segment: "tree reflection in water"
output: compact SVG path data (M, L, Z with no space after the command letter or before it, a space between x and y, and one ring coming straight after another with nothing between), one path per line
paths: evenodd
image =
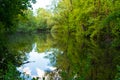
M37 44L37 47L35 51L39 53L39 55L43 55L40 53L44 53L45 54L44 58L50 61L48 66L43 68L46 68L42 71L45 71L46 80L54 80L58 78L61 80L110 80L114 79L117 72L116 67L116 65L120 65L119 61L120 61L119 56L120 58L120 50L116 47L113 46L114 41L110 43L106 43L103 41L98 41L85 39L75 35L70 35L57 34L56 32L56 34L52 36L49 34L35 34L33 35L11 36L10 40L9 49L10 51L15 53L16 51L16 57L18 56L20 60L19 61L17 57L17 63L15 64L20 66L26 60L28 60L25 53L29 53L32 49L32 44L35 43ZM42 61L37 64L40 66L39 64L43 62ZM37 71L39 71L40 72L42 70L37 69ZM55 68L54 69L52 68L51 67L51 66ZM36 62L31 62L34 63ZM30 64L32 63L27 63ZM34 66L36 65L31 65ZM49 68L47 67L50 66Z
M73 35L64 35L58 34L58 35L54 37L54 39L52 47L53 47L59 50L58 52L54 52L53 55L54 55L56 59L56 63L55 66L60 69L61 69L61 72L59 74L62 78L62 80L96 80L110 80L114 79L117 70L116 69L116 65L118 65L120 60L119 57L120 51L116 48L111 46L113 45L111 41L111 43L105 43L104 41L102 42L85 39L83 38L82 40L80 37ZM62 55L61 53L62 50Z

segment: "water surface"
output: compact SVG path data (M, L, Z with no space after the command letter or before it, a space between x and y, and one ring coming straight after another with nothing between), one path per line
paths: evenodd
M57 80L58 77L61 80L113 80L115 77L117 73L117 69L116 66L120 64L119 62L120 60L119 58L120 54L120 50L112 45L112 43L99 42L91 40L81 38L78 36L72 35L54 34L56 35L46 34L22 35L20 34L16 36L10 36L14 38L10 38L11 40L10 46L12 51L16 51L21 58L19 60L20 66L18 67L20 71L24 72L30 75L30 77L40 77L38 78L45 77L46 75L46 80ZM15 38L14 39L14 40L11 39Z

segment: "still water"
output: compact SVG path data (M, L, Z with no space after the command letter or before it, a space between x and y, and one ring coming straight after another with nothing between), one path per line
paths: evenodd
M91 40L84 39L79 36L72 35L54 34L47 34L43 33L45 34L19 34L11 36L10 44L11 50L18 53L17 56L19 56L18 63L17 62L18 67L17 68L20 72L26 74L21 76L26 78L26 80L30 80L33 78L39 78L39 80L113 80L117 77L120 76L118 72L117 66L119 66L120 62L120 50L114 46L112 42L111 43L103 42L99 42Z
M51 61L47 58L45 57L52 54L52 50L48 52L43 52L39 53L36 51L37 47L37 44L35 43L34 42L33 47L32 51L28 52L30 53L27 53L26 57L29 58L27 60L23 62L22 66L21 66L17 68L20 72L25 73L25 75L29 75L29 78L25 78L28 80L28 79L31 80L33 78L37 78L37 77L42 80L44 78L42 77L47 78L47 76L45 75L47 72L51 72L55 70L57 68L51 65L53 64L49 62ZM21 76L23 77L22 74Z

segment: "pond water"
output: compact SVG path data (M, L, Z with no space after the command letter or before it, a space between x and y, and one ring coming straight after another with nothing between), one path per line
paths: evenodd
M17 68L20 72L26 74L21 76L26 78L26 80L30 80L37 77L40 79L38 80L111 80L115 79L116 74L117 76L118 71L116 67L116 66L120 64L120 52L119 48L114 47L113 43L102 42L98 42L94 40L81 39L79 36L71 35L65 34L67 35L59 34L47 34L43 33L45 34L19 34L10 36L10 42L8 46L10 45L10 50L17 53L15 57L17 57L17 62L18 60L17 64L16 62Z
M53 64L51 64L49 59L45 57L47 56L53 53L51 52L53 51L39 53L36 51L37 47L37 44L36 43L32 44L34 45L32 50L28 53L27 53L26 57L29 58L27 60L23 62L22 66L21 66L17 68L20 72L25 73L25 75L29 75L29 79L30 80L33 78L39 77L41 80L43 77L47 77L44 75L48 72L51 72L55 70L57 68L51 65ZM26 78L27 80L28 80L28 78ZM23 77L22 74L21 76Z

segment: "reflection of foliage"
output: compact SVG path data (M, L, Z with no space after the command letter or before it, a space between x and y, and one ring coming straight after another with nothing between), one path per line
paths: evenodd
M32 46L31 45L33 44L34 40L34 36L29 34L17 34L9 36L9 44L8 45L11 51L18 51L26 53L30 52L32 50Z
M45 49L50 49L52 44L52 38L51 34L47 34L41 33L37 38L36 36L37 49L37 50L39 53L44 52L47 50Z
M56 57L56 66L61 69L63 70L61 75L63 75L61 76L65 79L72 79L74 76L75 75L77 74L79 76L76 76L80 78L81 75L81 78L85 76L86 75L89 68L89 56L84 54L88 53L87 52L86 49L87 51L87 46L84 40L83 41L79 39L80 40L76 40L75 36L71 35L67 36L69 35L64 35L64 37L60 35L58 36L60 37L56 37L56 41L55 39L53 46L59 49L60 50L58 54L58 52L56 53L57 52L52 53L57 55L55 55ZM84 47L84 49L82 49L81 50L80 45Z
M8 70L4 73L6 73L3 78L3 80L22 80L19 75L21 74L17 71L16 72L16 68L12 63L8 63L7 66L8 66Z
M117 64L119 64L120 59L119 58L119 53L120 53L118 49L114 47L110 46L113 44L109 43L104 43L104 45L101 41L101 43L97 43L97 42L92 40L92 41L83 38L82 40L80 37L73 35L67 35L61 36L63 35L58 34L54 41L53 46L54 47L58 48L60 51L64 51L62 52L64 53L55 55L56 57L56 66L61 69L62 69L61 75L63 79L63 80L67 80L67 79L71 80L71 79L75 78L75 80L88 80L86 79L95 80L112 80L114 77L116 73L116 69L115 68ZM78 76L75 76L76 75Z
M27 9L31 6L31 2L33 2L34 4L35 0L13 0L15 1L11 0L0 0L0 15L1 13L0 18L0 80L17 80L19 79L18 75L19 75L17 71L16 70L15 65L18 65L19 61L21 62L21 60L18 58L20 58L20 55L16 54L19 53L15 50L11 50L14 48L10 48L9 44L9 40L8 35L15 31L15 30L17 26L16 25L18 20L17 16L18 18L18 15L22 15L24 14L23 11ZM14 47L16 48L19 46Z
M18 64L22 64L22 63L26 58L26 53L28 53L32 50L33 46L32 47L33 43L36 43L37 45L37 51L39 52L43 52L50 47L51 43L50 44L51 41L50 40L51 36L46 34L24 34L18 33L14 35L9 35L8 44L7 46L9 47L8 50L13 53L15 54L13 54L15 57L16 61L18 61Z
M10 63L14 63L10 65L18 66L22 65L23 61L26 60L26 54L24 53L27 53L31 51L32 49L32 45L34 42L36 35L24 34L20 34L18 33L14 35L8 35L4 36L1 38L0 39L2 39L0 42L1 43L0 48L0 52L5 52L1 54L0 59L0 70L1 70L0 72L1 76L7 72L9 68L8 64ZM3 37L8 37L6 42L6 39ZM7 73L7 75L11 74L12 75L11 73Z
M61 51L57 50L59 49L52 48L49 50L47 50L45 54L46 54L48 55L44 57L49 59L51 64L53 65L51 66L55 66L56 62L57 57L56 59L57 55L58 57L58 53L59 55Z
M19 62L15 63L17 66L21 65L24 60L26 60L26 56L25 53L27 53L31 51L32 50L32 46L30 45L32 45L34 40L33 39L32 37L34 37L29 35L30 34L23 34L25 35L21 34L16 34L14 35L9 35L8 45L9 49L8 50L13 53L14 56L16 61L17 61Z
M117 65L117 69L118 71L116 75L114 80L120 80L120 66Z
M48 39L52 37L49 35L49 36L45 34L46 35L40 34L27 34L17 33L13 35L9 35L5 36L8 37L8 38L6 42L5 41L2 36L2 38L0 38L1 39L3 39L0 46L0 50L2 53L4 49L5 51L3 52L7 51L5 52L7 53L1 54L0 59L0 71L1 69L0 73L2 76L2 74L7 72L9 68L10 69L11 69L11 72L12 71L16 71L12 69L7 65L10 63L14 63L12 64L11 64L11 68L14 64L14 66L13 69L15 66L19 66L22 65L23 61L27 59L26 57L26 53L29 53L32 49L32 44L36 42L38 44L37 48L41 47L45 47L45 49L43 51L50 46L50 40L52 39ZM12 72L10 73L9 71L6 75L6 78L13 75L15 74L12 74ZM48 44L47 46L43 46L47 44ZM43 44L42 45L42 46L39 45ZM5 44L7 45L4 45Z

